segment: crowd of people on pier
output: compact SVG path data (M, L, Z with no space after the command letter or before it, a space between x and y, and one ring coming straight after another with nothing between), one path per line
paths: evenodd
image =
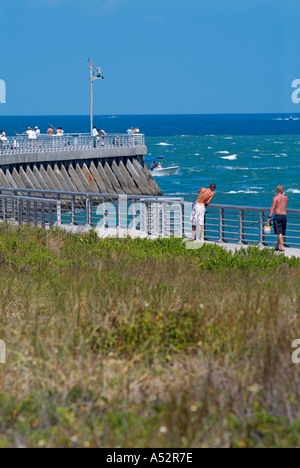
M95 137L106 136L106 132L105 131L101 129L97 129L95 125L92 132L92 136Z
M136 127L134 128L133 127L129 128L126 132L129 136L130 135L138 134L139 133L139 129Z
M29 140L37 140L40 135L41 135L41 131L38 126L33 127L27 127L29 128L20 135L27 135ZM49 125L46 134L49 136L64 136L64 131L62 127L55 128L53 125ZM92 132L92 137L99 137L107 135L105 131L94 126ZM136 127L135 128L131 127L126 132L127 135L134 135L139 134L140 130ZM0 130L0 143L4 144L7 140L6 134L4 130Z
M27 137L30 147L39 147L38 139L44 137L61 137L65 135L65 133L62 127L55 127L49 123L46 133L42 133L38 126L33 127L31 126L27 128L27 130L21 133L17 133L14 129L15 135L14 140L10 144L12 149L18 147L20 143L18 137ZM94 126L92 130L92 135L94 143L95 148L100 145L104 145L105 143L104 139L107 135L106 131L95 126ZM8 139L5 131L0 129L0 146L2 150L6 150L8 143ZM113 137L108 143L119 147L121 143L118 135L114 134L109 136ZM140 130L136 127L135 128L131 127L125 132L128 136L134 136L139 134Z

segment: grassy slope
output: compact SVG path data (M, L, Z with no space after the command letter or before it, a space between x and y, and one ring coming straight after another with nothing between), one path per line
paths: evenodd
M86 236L71 236L59 231L51 233L25 228L13 230L3 224L0 228L0 336L7 344L7 365L0 365L0 446L53 447L83 446L88 447L221 447L300 446L300 421L299 406L300 368L291 362L291 342L300 337L299 313L300 309L300 261L253 248L234 255L218 247L206 246L198 251L187 251L178 239L150 241L136 240L99 240L93 233Z

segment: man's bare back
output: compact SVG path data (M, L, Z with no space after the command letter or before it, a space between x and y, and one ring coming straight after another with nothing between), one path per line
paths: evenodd
M273 203L271 209L270 215L272 216L273 212L274 213L278 215L287 215L287 210L288 198L286 195L282 194L277 194L273 199Z
M210 188L201 188L198 192L199 194L197 199L196 204L203 204L207 206L209 205L213 198L215 194Z
M276 252L278 250L284 252L284 243L283 239L286 235L287 219L287 211L288 197L284 193L284 187L280 185L276 188L277 194L273 199L273 201L268 220L270 222L273 215L275 212L274 221L274 230L278 237L277 244L275 248Z

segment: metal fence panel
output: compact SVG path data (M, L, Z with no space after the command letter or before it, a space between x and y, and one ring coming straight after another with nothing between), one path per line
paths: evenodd
M0 190L0 220L42 226L78 226L97 229L100 236L116 236L123 237L127 235L152 238L173 236L178 237L192 237L192 228L190 220L193 205L180 198L106 194L94 194L23 189L15 189L3 187ZM265 234L264 227L267 221L269 209L264 208L222 205L212 205L208 207L203 231L204 239L210 241L275 246L278 237L273 233L269 235ZM287 246L300 248L300 210L288 210L288 230L285 242Z

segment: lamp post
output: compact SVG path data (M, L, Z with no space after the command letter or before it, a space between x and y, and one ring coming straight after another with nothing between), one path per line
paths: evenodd
M93 130L93 82L96 80L104 79L104 78L101 73L101 68L99 67L95 67L92 60L88 59L88 61L90 72L90 131L92 136Z

